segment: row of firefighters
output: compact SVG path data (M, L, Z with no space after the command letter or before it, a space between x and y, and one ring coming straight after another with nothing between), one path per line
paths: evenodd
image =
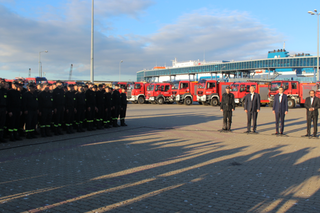
M103 84L98 86L91 83L84 85L70 85L63 87L61 81L57 81L54 85L46 84L41 85L29 84L27 89L23 88L23 83L18 81L13 82L10 88L4 79L0 79L0 142L5 142L5 137L8 133L11 141L21 140L20 136L25 135L27 139L36 138L38 133L37 129L40 128L41 136L44 137L52 136L51 132L53 131L55 135L62 135L64 130L69 134L74 133L75 128L79 132L83 132L85 128L89 131L112 127L119 127L118 122L120 116L120 126L127 126L125 121L127 106L127 100L124 88L119 90L119 85L115 85L115 90Z

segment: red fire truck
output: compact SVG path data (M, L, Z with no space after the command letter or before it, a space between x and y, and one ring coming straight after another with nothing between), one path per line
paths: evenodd
M192 101L197 101L197 94L198 82L182 81L175 81L177 82L173 82L172 89L172 94L174 99L177 104L182 105L180 104L190 105L194 102Z
M127 89L127 100L132 102L133 104L137 104L137 103L141 104L145 103L145 97L146 99L145 93L146 95L146 89L149 84L150 83L137 82L132 83L134 84L130 84Z
M172 84L168 83L152 83L154 84L150 84L147 88L146 95L146 101L148 101L155 104L156 103L161 104L159 105L166 103L173 103L174 101L172 94Z
M316 83L300 83L297 81L272 81L270 86L269 89L269 96L270 106L273 106L274 97L278 92L279 87L281 86L284 88L284 92L288 97L288 106L289 108L293 108L298 104L303 107L305 102L305 100L309 95L309 91L311 90L315 90L316 92L317 87Z

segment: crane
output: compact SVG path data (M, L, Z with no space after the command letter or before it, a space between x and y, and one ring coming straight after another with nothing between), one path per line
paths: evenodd
M73 64L71 64L69 75L69 82L71 80L72 76Z

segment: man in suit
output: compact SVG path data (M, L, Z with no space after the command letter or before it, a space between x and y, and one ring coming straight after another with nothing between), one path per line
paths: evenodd
M230 93L230 86L227 86L226 89L226 94L225 92L222 96L222 100L220 105L220 109L223 113L223 126L222 131L231 131L232 115L232 113L235 109L234 94Z
M259 94L254 92L255 91L255 87L254 86L250 86L250 93L246 95L244 103L244 109L247 114L247 131L244 133L250 133L251 125L251 121L253 118L253 133L256 133L256 124L258 113L260 110L260 96Z
M276 131L275 135L279 135L279 118L281 123L280 131L280 135L283 135L284 127L284 120L285 116L288 112L288 102L287 95L282 92L284 92L284 88L283 87L279 87L279 93L274 96L273 110L273 114L275 114L276 124Z
M318 109L320 106L320 99L317 97L315 97L315 92L314 90L310 90L309 93L310 97L307 97L305 102L305 106L307 115L307 135L306 133L305 137L311 137L310 133L311 125L311 121L313 121L313 125L314 129L312 136L313 137L317 137L317 132L318 114Z

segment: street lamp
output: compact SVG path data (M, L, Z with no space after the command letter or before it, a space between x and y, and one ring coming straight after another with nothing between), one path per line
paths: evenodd
M320 13L316 10L318 9L314 9L314 11L308 11L309 14L313 15L317 15L318 19L317 20L317 79L315 80L320 80L319 65L319 17Z
M48 51L46 50L44 51L40 51L39 54L39 77L42 77L42 70L41 57L41 53L43 52L48 53Z
M93 84L94 80L94 0L92 0L92 6L91 10L92 8L91 15L91 55L90 60L91 58L90 63L90 80Z
M121 72L121 63L123 63L123 61L122 59L119 63L119 81L121 80L121 76L120 78Z

